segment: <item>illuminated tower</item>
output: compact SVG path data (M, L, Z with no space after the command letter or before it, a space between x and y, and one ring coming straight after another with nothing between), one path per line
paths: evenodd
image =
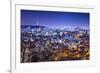
M36 21L36 25L39 25L39 21Z

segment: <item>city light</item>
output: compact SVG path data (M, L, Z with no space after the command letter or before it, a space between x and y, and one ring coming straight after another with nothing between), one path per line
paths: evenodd
M60 25L60 24L58 24L58 27L56 27L57 26L56 22L55 24L51 24L55 26L50 26L49 22L47 23L47 20L45 24L41 25L42 23L39 22L39 21L35 21L36 20L30 19L33 20L33 23L36 23L36 24L27 24L27 25L26 24L21 24L21 63L27 63L27 62L47 62L47 61L72 61L72 60L89 60L90 59L90 45L89 44L91 43L89 42L89 36L91 35L89 34L89 29L83 28L83 27L80 27L80 25L77 25L77 26L75 25L75 27L72 27L70 26L68 30L67 27L64 27L64 29L61 28L59 28L59 26L63 27L65 25L67 26L67 21L66 24L64 24L63 23ZM89 17L88 13L87 14L81 13L81 14L79 13L79 16L78 13L75 15L75 13L68 13L69 15L68 16L71 14L75 15L75 17L73 17L71 19L73 19L76 18L76 15L78 15L77 18L79 17L81 19L81 16L84 16L84 18L82 18L83 19L83 21L86 20L84 19L85 17L87 18L87 17ZM58 13L57 12L54 12L54 14L53 13L52 11L51 14L53 14L54 15L56 13L62 17L62 14L64 17L66 16L64 16L65 14L67 14L67 12L65 13L58 12ZM24 19L25 17L24 16L26 15L22 13L22 15L21 14L22 18L21 17L22 20L21 23L25 23L26 21L25 21L26 19ZM52 15L50 15L50 12L47 12L48 13L48 16L46 16L46 17L48 17L48 21L52 19L50 19ZM37 17L40 17L38 15L41 15L41 12L40 11L36 11L37 12ZM27 23L30 21L29 18L32 18L31 16L30 17L29 16L27 16L28 14L26 14L27 17L29 17ZM33 15L34 18L36 15L33 14L35 11L33 11L33 13L32 13L32 11L31 12ZM43 11L42 13L44 13L44 17L45 17L45 14L46 12ZM90 20L89 19L86 21L87 23L90 22L88 20ZM45 21L41 17L41 20ZM59 19L58 23L61 23ZM89 28L89 25L86 25ZM73 29L73 30L69 30L69 29ZM28 10L26 10L26 13ZM75 21L75 22L78 22L78 21ZM56 17L55 18L57 18L58 16ZM53 19L54 17L52 17ZM82 23L81 21L80 23ZM85 22L82 22L85 23ZM83 24L80 24L83 25ZM87 15L87 17L86 16ZM40 20L40 18L39 19Z

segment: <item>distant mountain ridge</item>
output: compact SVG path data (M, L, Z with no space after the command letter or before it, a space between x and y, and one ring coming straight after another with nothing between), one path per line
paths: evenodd
M23 29L28 27L33 28L47 28L45 26L37 25L21 25L22 30Z

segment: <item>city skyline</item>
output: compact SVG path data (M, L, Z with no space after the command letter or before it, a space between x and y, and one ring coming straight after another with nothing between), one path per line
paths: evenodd
M83 60L90 60L90 43L89 20L90 14L88 13L70 12L47 11L43 11L27 10L21 10L21 32L20 30L21 38L21 45L20 43L21 48L20 53L21 51L20 58L21 56L20 62L23 63L40 62L58 61L66 61ZM72 28L73 28L73 26L75 30L69 29ZM66 29L63 29L64 28Z
M37 24L51 28L62 28L60 29L66 28L81 27L82 28L89 29L89 25L90 15L89 13L85 13L73 12L63 12L49 11L41 11L37 10L39 11L33 10L21 10L21 25L37 25Z

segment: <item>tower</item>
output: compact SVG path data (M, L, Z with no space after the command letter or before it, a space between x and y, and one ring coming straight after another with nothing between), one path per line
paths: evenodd
M36 21L36 25L39 25L39 23L40 22Z

